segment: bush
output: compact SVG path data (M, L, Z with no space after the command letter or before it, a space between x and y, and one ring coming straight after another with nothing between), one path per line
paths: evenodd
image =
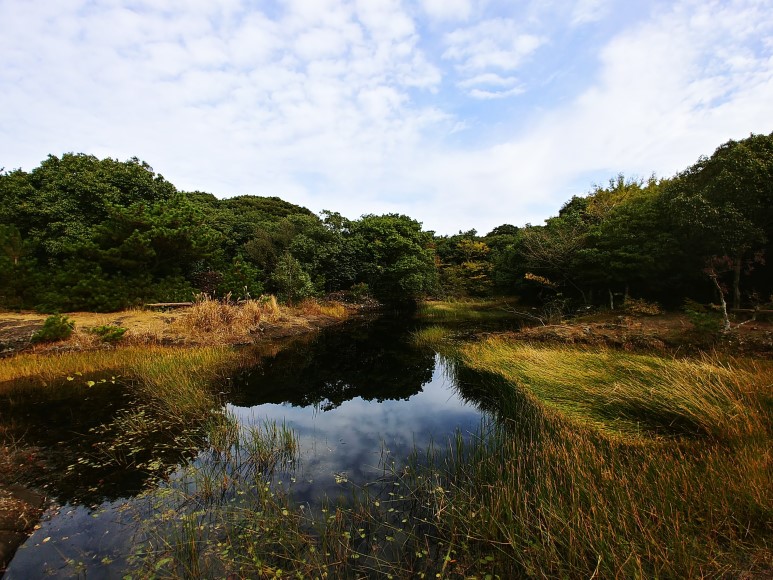
M351 287L350 291L353 298L356 302L362 302L367 300L371 297L370 293L370 289L368 285L363 282L355 284Z
M624 311L635 316L654 316L662 313L660 306L654 302L649 302L643 299L627 298L624 304Z
M701 304L688 298L684 303L684 310L689 320L693 325L695 330L700 333L709 335L718 334L722 327L722 321L720 315Z
M105 325L89 328L88 332L96 335L104 342L113 344L120 341L127 329L123 327L112 325Z
M74 321L63 315L56 314L48 317L45 321L43 327L32 335L31 340L32 343L48 342L54 342L67 339L72 335L75 325Z

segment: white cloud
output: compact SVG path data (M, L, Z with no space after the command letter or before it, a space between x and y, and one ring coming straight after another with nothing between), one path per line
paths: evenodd
M262 13L246 0L212 3L205 0L69 0L46 5L20 0L0 0L0 166L33 168L50 153L81 151L124 159L135 155L148 161L181 189L210 191L220 196L249 193L279 196L317 211L327 207L354 218L363 213L393 211L409 214L442 233L474 228L484 231L502 223L539 223L571 196L617 172L670 175L727 140L773 129L773 17L765 2L755 0L655 3L652 18L627 19L617 4L580 0L560 18L546 23L546 10L537 2L516 8L509 4L428 1L408 8L398 0L294 0ZM615 32L595 59L584 42L595 23L608 23L614 15ZM559 66L580 81L561 85L570 74L551 74ZM552 94L538 93L542 73ZM575 40L567 50L557 37ZM505 100L529 88L522 98ZM580 68L592 60L596 69Z
M469 95L475 99L486 100L500 99L519 95L525 92L524 87L514 87L506 90L488 90L476 88L469 91Z
M467 94L473 98L485 100L498 99L519 95L526 91L516 76L503 77L494 73L484 73L461 81L457 84L460 88L467 89Z
M470 0L421 0L422 9L432 18L442 21L467 20L470 16L472 12L472 6Z
M454 61L459 69L465 71L481 71L491 68L503 70L515 70L521 65L524 59L532 54L546 40L537 35L520 32L517 21L499 18L484 21L470 27L458 29L446 35L445 40L448 47L443 54L443 58Z
M571 25L583 25L598 21L606 14L609 9L609 0L578 0L573 8L571 16Z

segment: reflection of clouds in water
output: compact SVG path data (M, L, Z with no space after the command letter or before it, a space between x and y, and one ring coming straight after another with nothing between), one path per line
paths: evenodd
M399 464L417 447L424 448L432 441L443 447L458 428L465 433L473 431L479 426L481 415L476 408L463 402L459 397L450 380L441 360L437 357L432 379L422 390L408 400L366 401L359 397L345 402L331 411L321 411L312 407L297 407L279 404L266 404L248 408L229 405L228 410L244 423L255 424L267 419L285 423L296 432L300 441L300 463L293 495L301 501L309 501L323 492L334 496L341 487L336 484L333 474L345 472L350 480L356 483L364 483L380 473L380 464L385 450Z

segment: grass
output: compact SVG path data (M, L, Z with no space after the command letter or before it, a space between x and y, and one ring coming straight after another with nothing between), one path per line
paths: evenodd
M771 435L773 365L768 361L664 358L609 350L535 346L496 336L469 343L449 343L442 327L429 327L413 335L416 342L430 346L440 344L462 395L491 409L496 418L482 425L477 437L449 441L447 447L421 450L405 465L385 465L382 479L359 487L341 477L342 498L332 498L319 513L292 502L292 484L298 451L297 437L283 425L266 423L247 428L220 411L212 383L241 360L235 351L223 348L127 348L52 355L23 354L5 360L0 369L0 392L20 383L38 389L55 388L69 377L84 381L88 372L117 371L145 403L118 417L110 429L125 434L125 444L104 450L118 462L133 462L160 473L157 458L131 455L146 431L184 425L206 436L205 449L175 475L160 479L160 488L147 496L155 506L134 564L140 577L178 578L187 577L398 577L685 578L763 576L773 570L773 458ZM472 392L468 372L487 377L486 393Z
M432 347L437 348L451 335L451 330L445 326L439 325L432 325L416 330L411 333L411 341L415 346L422 347Z
M255 300L235 302L227 298L218 300L202 295L192 306L168 312L134 309L108 314L84 313L68 313L67 318L75 323L75 329L70 337L55 343L31 346L29 340L33 333L32 329L43 323L45 317L32 313L2 313L3 329L0 333L0 341L12 341L16 347L31 347L33 352L47 352L63 350L81 350L107 348L104 332L110 332L111 343L121 347L153 345L205 345L260 343L272 329L300 333L308 330L314 321L346 320L351 312L344 304L333 301L321 302L315 299L308 299L296 306L279 305L274 295L267 295Z
M770 449L770 411L765 402L773 374L770 364L740 361L732 365L708 359L690 361L634 356L623 353L556 348L537 348L491 337L478 344L467 344L457 353L464 366L489 374L493 391L498 390L504 403L500 408L501 421L491 429L491 436L451 449L447 475L452 497L442 519L441 535L465 538L480 551L496 554L499 574L544 577L660 577L687 578L737 576L746 571L769 573L773 564L770 539L773 528L773 461Z
M773 367L760 361L676 360L603 350L540 348L494 337L457 346L449 365L463 396L480 401L481 393L466 392L469 372L488 376L488 393L497 418L482 424L478 436L466 441L460 435L445 447L418 451L408 464L385 466L382 479L359 487L341 477L342 499L332 499L319 514L292 502L291 489L276 483L279 465L291 469L278 479L292 481L294 444L278 425L257 427L239 444L240 427L222 425L210 452L219 461L185 472L191 483L158 510L152 527L160 533L140 560L143 571L155 570L159 577L221 577L233 574L249 577L479 577L695 578L769 574L772 566L773 494L769 390ZM430 327L421 334L427 342L446 339L445 333ZM245 469L250 457L262 457L260 469Z
M440 322L463 321L476 321L500 319L512 315L508 309L510 303L505 300L485 299L460 299L458 300L436 301L426 301L419 304L418 313L419 318Z
M174 348L153 346L42 355L27 353L4 360L0 373L0 397L7 408L37 400L55 400L59 397L78 396L88 397L90 388L114 385L117 393L129 395L133 403L93 429L87 436L94 442L76 464L70 465L63 477L75 477L78 471L86 467L101 470L131 469L151 473L163 473L197 447L210 417L219 411L221 404L216 388L228 370L238 366L244 356L229 347ZM16 449L27 450L23 437L13 444ZM8 436L0 431L0 442L8 441ZM61 451L62 458L69 454L70 449ZM8 451L4 442L0 451Z
M759 396L767 390L773 376L770 366L762 363L723 363L705 356L698 359L676 359L627 353L613 350L538 346L495 337L467 346L462 350L463 361L475 369L498 374L534 397L542 404L577 422L614 434L708 435L718 439L730 440L747 435L764 432L765 419L759 404Z

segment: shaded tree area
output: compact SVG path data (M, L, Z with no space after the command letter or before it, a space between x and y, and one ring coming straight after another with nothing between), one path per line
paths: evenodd
M632 179L619 175L568 202L543 224L518 227L505 223L482 236L475 230L437 237L407 215L366 215L352 221L331 210L317 214L276 197L240 196L224 200L203 192L180 192L149 166L135 158L123 162L80 154L51 156L31 171L0 171L0 303L5 308L34 308L50 311L95 310L107 311L145 302L189 300L197 292L240 298L271 292L290 302L340 291L368 292L384 303L405 304L430 295L455 298L515 295L535 304L604 305L615 308L631 296L678 308L687 297L701 302L718 301L720 292L733 307L770 303L773 290L773 271L765 263L773 242L773 133L729 142L670 179Z

